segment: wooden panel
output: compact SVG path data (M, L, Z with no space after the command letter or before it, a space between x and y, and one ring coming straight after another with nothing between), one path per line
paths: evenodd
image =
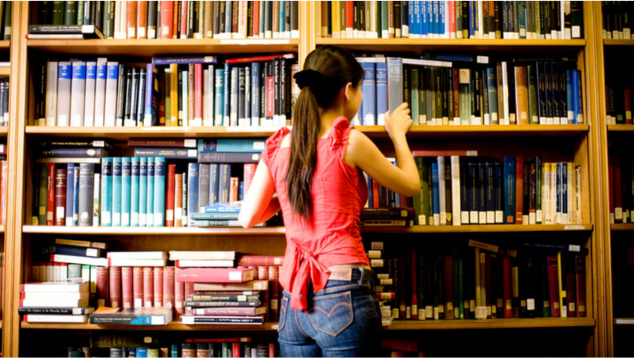
M616 125L607 125L607 127L608 131L613 132L634 132L634 125L620 124Z
M603 44L606 46L634 46L634 40L631 39L627 40L604 39L603 39Z

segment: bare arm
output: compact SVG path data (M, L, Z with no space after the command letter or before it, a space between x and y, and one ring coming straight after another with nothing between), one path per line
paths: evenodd
M420 180L417 168L407 142L405 135L411 125L412 121L408 114L407 104L403 104L396 109L391 116L386 114L386 127L394 144L398 168L389 162L372 141L362 133L355 130L351 131L344 160L349 164L360 168L381 185L397 193L409 196L413 196L417 194L420 188Z
M276 214L280 209L279 200L274 196L275 188L273 179L269 169L265 163L261 160L256 170L253 180L242 204L238 220L241 225L245 228L249 228L266 221Z

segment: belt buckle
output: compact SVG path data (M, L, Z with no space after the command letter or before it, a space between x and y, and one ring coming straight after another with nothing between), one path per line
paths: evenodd
M333 280L346 281L351 281L352 279L352 268L336 268L330 270L330 274L329 279Z

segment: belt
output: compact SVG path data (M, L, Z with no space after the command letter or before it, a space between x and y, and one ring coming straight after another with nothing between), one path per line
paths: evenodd
M364 279L374 279L374 274L371 270L365 269L361 267L331 267L327 269L331 272L330 273L329 280L344 281L360 281Z

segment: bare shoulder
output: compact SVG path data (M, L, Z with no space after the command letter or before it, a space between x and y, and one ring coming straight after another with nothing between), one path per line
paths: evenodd
M361 149L367 145L372 142L365 134L353 128L349 133L348 138L348 151L352 150Z
M290 147L291 141L291 135L290 133L285 136L284 137L281 144L280 148Z

